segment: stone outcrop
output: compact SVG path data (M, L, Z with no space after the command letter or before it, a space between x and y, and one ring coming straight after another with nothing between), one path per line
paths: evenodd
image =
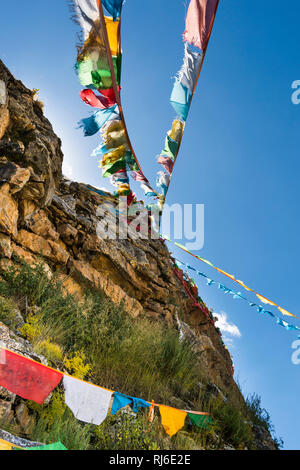
M16 194L18 198L36 202L37 206L44 206L50 204L57 185L61 178L62 158L61 143L59 138L54 133L51 125L45 117L40 103L34 99L34 92L28 89L20 82L15 79L0 60L0 164L0 183L6 182L10 184L10 194Z

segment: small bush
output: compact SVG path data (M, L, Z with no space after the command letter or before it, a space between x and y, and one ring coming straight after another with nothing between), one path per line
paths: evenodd
M239 409L230 403L225 403L220 399L213 404L214 409L213 412L216 433L220 435L224 443L230 444L237 449L243 449L250 446L253 440L253 436L251 423L249 423Z
M274 431L270 416L266 409L262 407L261 402L261 397L256 394L252 394L247 397L246 402L247 410L250 419L253 424L261 426L271 433Z
M63 352L62 348L58 344L52 343L48 340L43 340L34 347L35 351L39 354L43 355L50 361L55 364L63 361Z
M41 322L41 318L34 314L32 313L28 315L26 323L22 326L19 330L22 336L24 336L28 341L32 342L36 341L40 338L42 333L42 329L40 324Z
M98 450L148 450L152 451L156 450L160 450L159 434L155 426L150 427L145 413L141 412L137 415L123 411L114 416L110 416L103 425L95 429L93 441L93 446Z
M91 370L91 365L85 363L86 355L82 352L78 352L73 353L70 358L67 358L64 362L64 364L66 368L69 372L70 374L79 379L83 379L88 375Z

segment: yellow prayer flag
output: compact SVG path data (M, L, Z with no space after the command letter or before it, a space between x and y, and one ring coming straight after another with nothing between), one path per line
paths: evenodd
M292 314L284 309L280 307L278 307L278 310L284 315L293 317L298 318L297 316Z
M270 301L266 298L258 294L255 295L258 297L258 298L262 303L271 305L276 306L276 304L274 302Z
M161 405L159 408L162 420L162 424L167 434L171 437L177 433L181 429L184 427L185 421L187 414L186 412L180 410L165 406Z
M0 451L11 451L14 446L10 443L6 441L0 439Z
M105 21L107 30L108 37L110 45L112 56L118 56L121 51L119 49L119 36L120 20L114 21L113 22L113 18L107 17L105 17Z

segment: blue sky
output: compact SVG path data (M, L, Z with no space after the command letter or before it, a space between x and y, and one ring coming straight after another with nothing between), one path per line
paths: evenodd
M291 103L292 81L300 79L299 19L300 7L298 0L290 0L288 9L278 0L242 2L237 0L221 0L213 34L192 108L167 203L205 203L205 244L199 255L205 257L292 312L300 315L298 293L298 268L300 264L298 204L300 106ZM98 138L83 138L81 131L76 129L76 122L89 113L88 107L79 101L80 88L73 70L77 27L70 20L66 1L15 0L1 4L0 35L0 57L28 87L40 89L40 96L45 104L45 113L62 139L65 156L65 170L74 180L88 182L96 186L110 186L102 178L96 161L89 155L98 142ZM169 102L173 77L181 65L183 54L181 35L184 30L184 0L127 0L123 18L123 103L130 136L145 173L153 181L156 170L155 157L160 151L174 114ZM300 367L291 363L292 343L297 336L277 326L271 319L260 316L244 302L234 300L199 280L200 295L215 312L226 312L228 321L238 327L242 337L231 337L230 348L234 358L236 375L245 393L257 392L270 413L278 435L284 439L286 449L300 449L300 410L298 400L300 388ZM214 278L234 288L233 284L204 265L175 249L177 258L190 263Z

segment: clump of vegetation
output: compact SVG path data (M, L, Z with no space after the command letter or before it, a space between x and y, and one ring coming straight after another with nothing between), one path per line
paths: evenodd
M274 430L271 420L270 416L266 409L262 407L261 401L261 397L256 394L252 394L247 397L246 402L247 409L250 419L253 424L261 426L269 432L272 433Z
M201 370L199 361L192 344L187 341L180 341L177 329L143 318L134 319L124 312L122 306L116 306L99 290L86 288L81 303L66 293L60 281L54 275L50 280L41 265L31 267L18 259L18 264L1 273L0 282L0 321L13 326L12 306L18 304L26 321L19 331L26 338L31 341L36 352L45 355L53 365L81 379L85 379L106 388L177 407L181 406L211 412L215 424L208 429L195 428L187 421L184 429L171 439L167 437L161 425L158 411L152 427L148 424L146 411L136 415L121 413L108 417L100 427L79 423L65 404L62 390L55 391L49 404L41 406L30 403L30 410L35 416L35 424L31 438L46 443L60 439L68 449L126 449L130 450L189 449L222 449L226 442L237 448L250 448L253 440L252 423L263 424L267 430L271 430L269 415L262 409L259 399L248 399L246 409L242 411L233 404L206 394L199 386L199 382L205 383L205 371Z
M64 362L64 364L69 373L75 377L79 379L83 379L88 375L92 368L90 364L86 364L85 361L86 357L84 353L82 352L76 351L76 352L72 354L70 358L66 358Z
M108 417L102 426L96 427L93 439L93 446L98 450L133 450L160 450L163 443L162 432L158 430L158 423L156 422L151 426L149 425L146 412L141 412L137 415L126 411L113 416Z
M61 363L63 360L63 351L61 347L57 344L53 343L48 340L44 340L39 343L36 344L35 349L37 353L42 355L46 357L50 362L54 364Z
M254 438L251 422L247 419L247 415L243 414L240 409L239 409L229 402L225 402L219 399L213 403L213 414L215 421L215 428L217 433L221 436L222 440L237 449L250 448Z
M20 333L29 341L33 343L35 341L42 336L41 320L39 316L32 313L30 313L27 318L27 322L19 329Z

